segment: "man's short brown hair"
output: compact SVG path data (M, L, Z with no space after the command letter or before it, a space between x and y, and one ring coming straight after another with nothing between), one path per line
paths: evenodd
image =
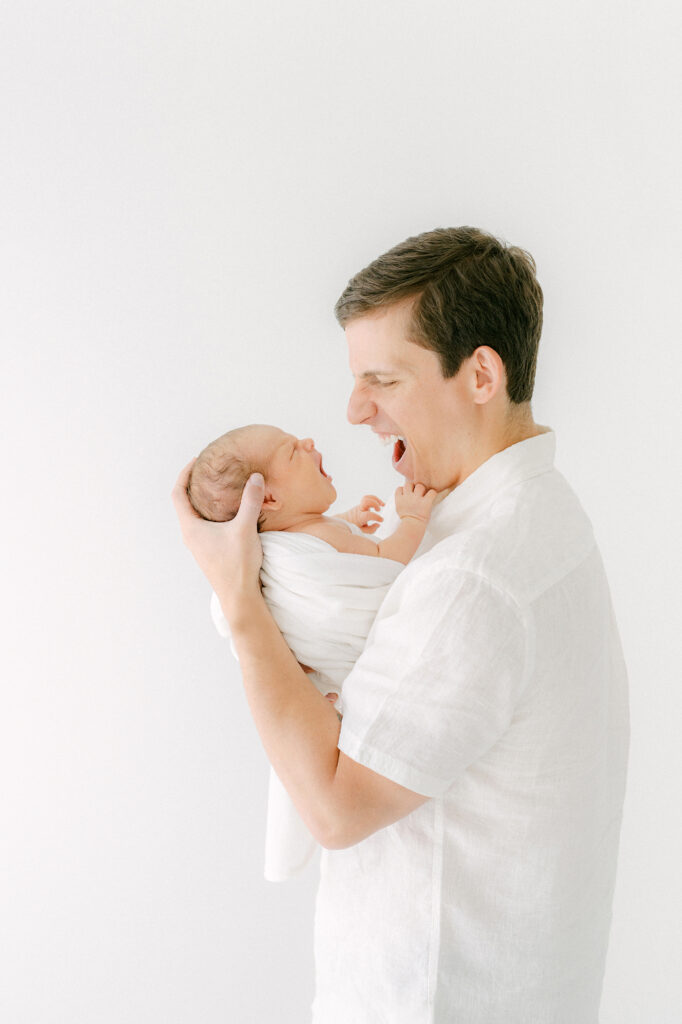
M411 341L438 354L444 378L455 376L464 361L481 345L489 346L498 353L505 366L509 399L516 404L531 401L542 323L543 293L535 276L536 262L527 251L507 244L480 229L465 227L440 228L409 238L376 259L351 279L335 305L335 314L342 327L360 317L409 297L415 297Z

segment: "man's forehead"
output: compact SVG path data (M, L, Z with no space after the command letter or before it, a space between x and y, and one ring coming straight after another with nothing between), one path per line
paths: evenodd
M393 377L397 374L414 374L419 361L419 346L409 342L386 344L372 344L366 345L349 341L348 349L350 370L358 380L364 380L372 378Z
M414 373L418 366L423 349L411 339L411 320L409 314L410 307L401 302L376 314L357 318L346 325L345 330L351 372L359 380L384 376L393 376L397 373Z

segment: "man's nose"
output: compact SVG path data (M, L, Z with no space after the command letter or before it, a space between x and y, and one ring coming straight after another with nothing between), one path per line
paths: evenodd
M357 386L354 386L350 396L347 408L347 419L352 424L360 424L365 422L376 414L376 404L361 393Z

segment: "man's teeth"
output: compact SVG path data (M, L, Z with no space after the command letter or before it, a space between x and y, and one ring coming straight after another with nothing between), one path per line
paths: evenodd
M406 442L405 438L401 435L393 434L379 434L378 436L383 444L386 445L390 444L393 445L400 439L406 447Z

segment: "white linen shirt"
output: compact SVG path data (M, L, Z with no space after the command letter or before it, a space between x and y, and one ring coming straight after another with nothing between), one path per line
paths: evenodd
M589 521L566 481L553 467L555 436L550 430L494 454L436 507L422 544L383 602L362 654L344 685L339 748L355 761L430 799L408 816L346 850L323 852L316 910L314 1024L597 1024L611 913L629 741L627 679L607 582Z

